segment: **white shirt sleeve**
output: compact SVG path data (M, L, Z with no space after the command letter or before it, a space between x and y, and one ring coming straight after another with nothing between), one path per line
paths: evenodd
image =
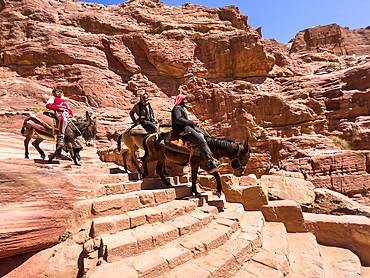
M47 102L47 104L49 104L53 105L55 102L55 98L53 95L52 98L51 96Z

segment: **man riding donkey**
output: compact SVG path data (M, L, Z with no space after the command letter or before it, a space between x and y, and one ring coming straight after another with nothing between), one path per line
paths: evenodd
M58 121L59 125L59 132L57 138L57 143L56 147L58 148L58 145L64 145L64 136L66 127L70 118L73 117L73 113L66 101L62 97L63 93L61 89L56 88L52 90L53 95L46 104L46 108L54 111L54 114ZM79 153L83 148L81 144L76 139L73 145L74 152L76 156L77 160L81 161L82 159ZM57 157L62 157L61 153L62 149L66 152L68 151L65 145L63 148L58 150L56 154Z
M54 111L55 116L58 120L59 126L59 132L57 138L57 146L59 145L60 146L64 145L64 137L65 131L69 118L73 117L73 115L72 111L67 103L63 98L62 100L62 90L57 88L52 91L53 95L48 101L46 104L46 108L47 108Z
M172 111L172 126L173 130L176 134L197 145L200 153L204 159L207 164L209 174L214 172L223 165L213 158L210 150L206 142L202 133L197 131L195 128L198 122L190 120L185 109L187 104L187 100L185 95L180 94L176 97L175 101L175 105ZM198 128L199 131L201 130Z
M140 123L147 133L153 133L157 132L157 129L155 125L156 121L152 107L150 102L149 101L149 97L148 93L144 92L141 92L140 97L140 101L136 104L134 106L131 110L130 112L130 116L135 125L139 125ZM138 117L137 119L135 115L135 113Z

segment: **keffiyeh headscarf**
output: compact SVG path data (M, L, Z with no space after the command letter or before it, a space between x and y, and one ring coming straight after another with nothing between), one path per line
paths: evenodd
M181 94L176 97L174 105L178 105L182 103L182 102L186 97L187 96Z

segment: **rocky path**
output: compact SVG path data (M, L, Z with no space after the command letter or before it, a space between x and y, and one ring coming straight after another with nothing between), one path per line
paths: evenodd
M227 202L223 199L216 199L210 191L191 198L187 176L170 178L173 187L165 189L157 178L134 181L117 165L100 161L94 148L85 148L81 153L83 160L80 167L67 160L58 160L49 165L39 159L36 151L30 146L30 160L23 159L23 136L1 132L0 137L0 161L2 177L1 189L0 256L0 276L9 277L141 277L340 277L369 277L369 268L362 266L358 257L348 249L319 245L314 234L303 232L295 233L287 232L288 223L275 219L273 223L266 211L245 211L241 204ZM292 217L296 214L296 207L277 202L269 202L265 210L278 213L279 209L289 210ZM52 152L54 143L46 142L41 145L46 152ZM14 255L38 250L26 258L20 256L8 257ZM21 188L26 198L18 197ZM300 213L300 219L309 217ZM16 187L12 192L9 184ZM4 175L10 171L12 175Z

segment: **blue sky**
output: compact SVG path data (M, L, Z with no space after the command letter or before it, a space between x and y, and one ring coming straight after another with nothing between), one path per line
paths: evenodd
M370 25L370 0L287 0L191 0L160 0L165 4L173 6L179 6L189 2L195 4L214 8L234 5L238 7L240 12L248 16L248 24L255 29L262 26L262 37L268 39L274 38L281 43L288 43L291 38L292 40L299 31L318 25L326 25L336 23L341 26L353 29L365 28ZM85 0L85 2L97 2L106 5L111 5L126 2L121 0Z

